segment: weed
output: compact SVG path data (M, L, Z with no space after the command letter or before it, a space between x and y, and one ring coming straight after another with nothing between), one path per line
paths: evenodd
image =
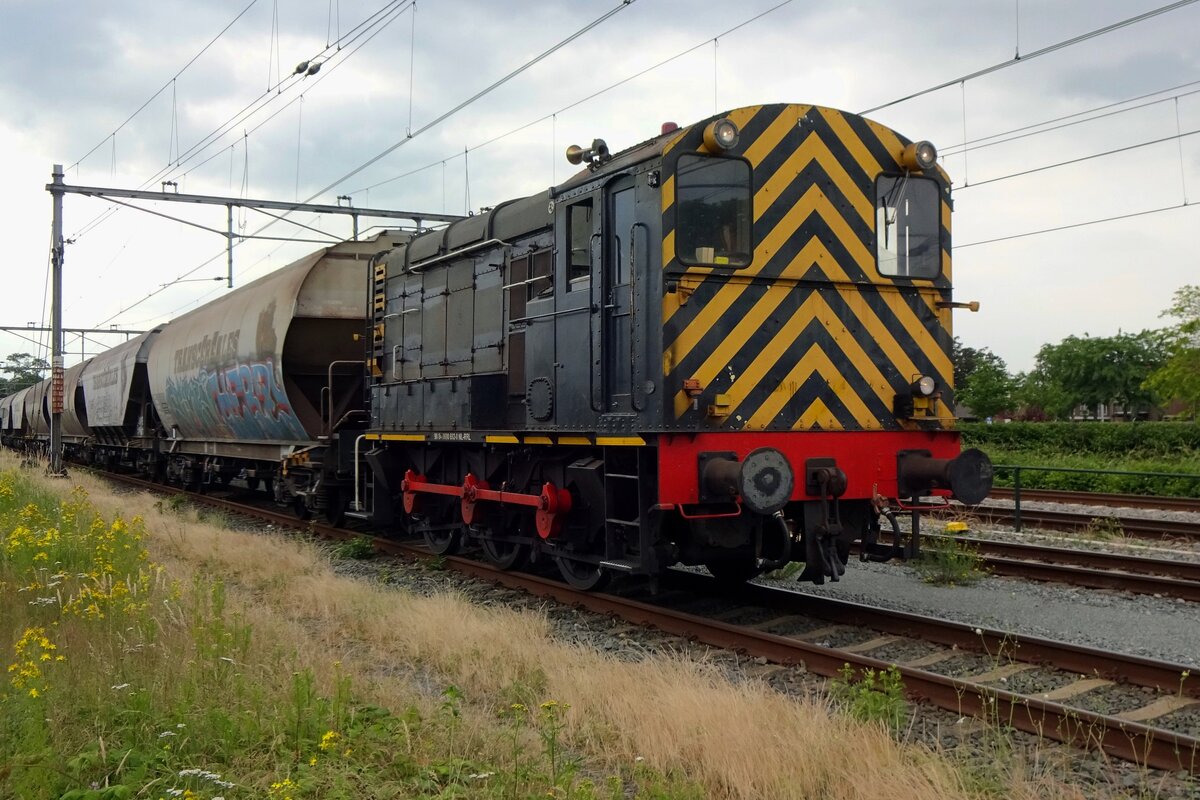
M171 495L165 500L165 507L169 512L177 514L182 513L188 505L188 499L186 495L180 493Z
M869 669L862 670L861 677L856 678L854 669L848 664L844 664L837 677L830 682L830 690L834 699L842 705L852 717L862 721L883 723L893 732L900 732L908 716L908 706L905 698L902 678L895 664L884 671Z
M913 565L917 572L925 582L941 586L968 585L980 579L984 573L983 560L976 550L970 546L952 539L927 538L923 540L920 557Z
M373 558L376 552L370 537L363 535L357 535L350 538L342 540L335 546L334 551L336 556L343 559L366 560Z
M1110 516L1092 518L1085 530L1085 535L1103 540L1126 539L1123 526L1119 519Z

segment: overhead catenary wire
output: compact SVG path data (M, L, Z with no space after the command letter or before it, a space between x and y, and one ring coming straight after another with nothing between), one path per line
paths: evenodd
M1199 84L1200 80L1194 80L1185 83L1056 117L951 145L939 150L942 157L957 155L964 149L975 150L1002 144L1085 123L1123 114L1162 103L1187 97L1200 93L1200 89L1160 98L1124 108L1117 107ZM1089 114L1096 114L1082 119L1074 119ZM1066 120L1073 120L1060 125L1053 125ZM1102 114L1098 112L1116 109Z
M188 163L261 110L286 94L294 85L302 81L304 76L297 73L290 73L252 100L178 156L175 163L170 163L140 184L139 188L145 188L152 185L157 181L171 178L173 171ZM376 26L387 27L411 4L411 0L388 0L385 4L356 25L334 44L338 45L337 55L341 55L341 59L327 69L317 80L308 82L310 88L325 78L333 70L360 49L361 45L342 56L340 52L341 45L351 45ZM118 210L111 207L86 223L69 238L77 240L113 215ZM327 47L308 59L312 61L323 58L330 58ZM377 34L378 30L371 34L367 42Z
M1173 141L1179 142L1182 149L1182 139L1200 133L1199 129L1172 135L1074 158L999 176L964 185L955 189L956 194L985 185L1091 160L1122 153L1141 148Z
M412 174L419 171L423 169L427 169L430 167L435 166L437 165L435 164L439 162L435 162L435 163L431 164L426 167L423 167L417 170L413 170L407 173L405 175ZM716 40L709 38L711 39L706 39L705 44L709 42L715 41ZM1098 156L1090 156L1086 158L1093 158ZM1178 5L1184 5L1187 3L1181 3L1179 4L1175 4ZM464 158L465 160L466 152L468 151L464 151ZM1025 59L1027 59L1031 57L1032 56L1026 56ZM966 140L966 136L964 134L964 141ZM468 148L468 150L473 149L477 149L475 148ZM495 139L491 140L488 141L495 141ZM408 132L411 132L411 127L410 125L410 131ZM545 120L545 117L541 118ZM367 187L369 191L369 189L371 187ZM411 98L411 93L410 95L410 100ZM1041 169L1045 169L1043 168L1038 168ZM528 126L524 126L522 127L526 127ZM478 146L482 146L484 145L480 145ZM380 184L376 184L374 185L378 185ZM530 123L533 124L535 123ZM1142 145L1137 145L1140 146ZM1044 167L1047 168L1049 167ZM978 185L980 184L975 184ZM1088 223L1091 224L1093 223Z
M1081 43L1089 40L1195 3L1198 0L1177 0L1177 1L1070 38L1039 49L1022 56L1012 58L878 105L859 112L864 115L908 101L952 86L961 82L975 79Z
M706 47L715 39L724 38L789 4L794 0L784 0L764 10L719 33L714 37L708 37L694 45L676 53L671 56L621 79L549 113L543 115L506 132L469 147L467 151L475 151L532 127L542 122L554 119L560 115L700 49ZM404 173L351 191L355 193L371 190L434 167L458 156L458 154L450 155Z
M958 250L983 245L1013 240L1116 221L1141 217L1186 208L1198 208L1200 204L1190 204L1182 203L1102 218L1067 224L1047 228L980 240L961 244L955 244L953 249Z
M108 135L101 140L67 169L73 169L77 167L109 139L113 137L144 110L152 102L161 94L197 60L209 49L243 16L256 4L258 0L251 0L222 30L205 45L177 72Z
M602 15L536 56L522 64L501 78L396 142L312 195L310 200L335 188L345 181L373 165L421 134L435 127L518 76L636 2L636 0L622 0L619 4Z
M334 188L388 155L410 140L435 127L475 102L503 85L612 17L632 4L637 0L622 0L619 4L541 53L525 62L496 81L437 117L327 186L313 194L303 202L307 203ZM156 294L166 287L161 287L115 313L96 326L102 325L130 310ZM192 274L226 254L224 249L174 280L178 281ZM279 220L272 220L251 234L256 236Z

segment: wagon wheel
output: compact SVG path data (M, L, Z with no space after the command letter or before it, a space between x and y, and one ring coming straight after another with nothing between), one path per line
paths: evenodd
M339 489L329 490L326 499L326 506L324 510L324 517L329 524L336 527L341 527L345 521L346 504L343 500L343 492Z
M260 484L260 478L256 476L249 476L245 478L247 489L251 491L258 491Z
M292 505L293 511L299 520L309 520L313 514L308 507L303 496L298 495L293 498Z
M511 520L507 526L489 526L478 529L481 548L488 561L503 571L525 565L529 552L528 546L518 541L511 541L511 538L520 536L521 532L516 520ZM496 538L497 534L507 538Z
M567 555L555 555L554 559L564 580L573 588L583 591L592 591L602 589L610 580L612 574L598 565L585 561L578 560Z

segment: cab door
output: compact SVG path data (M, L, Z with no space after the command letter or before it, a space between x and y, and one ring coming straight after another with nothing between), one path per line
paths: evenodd
M636 355L634 351L633 326L635 312L636 280L633 258L636 248L637 227L635 208L635 183L631 176L623 176L609 185L606 192L606 213L603 222L603 257L594 264L593 281L593 339L600 342L599 372L594 383L601 388L600 413L617 414L634 412L633 396Z

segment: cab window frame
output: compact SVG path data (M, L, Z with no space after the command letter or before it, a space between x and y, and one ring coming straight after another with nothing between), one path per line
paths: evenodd
M716 155L698 152L685 152L678 155L673 164L674 190L673 204L675 241L674 246L674 256L682 267L697 267L709 269L737 271L749 268L753 264L756 245L754 220L755 172L750 161L742 156L726 155ZM687 159L694 159L698 161L723 162L739 162L745 166L747 180L745 185L747 194L747 250L748 256L744 263L728 263L724 264L702 261L687 257L681 247L684 243L680 235L681 228L682 204L680 198L680 190L687 187L681 185L681 174L678 163Z
M936 281L944 275L943 255L944 233L942 223L942 183L935 178L918 173L886 172L878 175L873 183L874 245L872 249L875 262L875 270L877 275L885 279L894 280L911 280ZM877 219L880 209L880 188L882 180L902 181L906 180L911 181L922 182L932 186L934 199L933 214L933 224L936 239L934 253L932 259L936 268L931 274L893 273L883 271L880 257L882 250L882 233ZM895 263L899 266L899 257Z

